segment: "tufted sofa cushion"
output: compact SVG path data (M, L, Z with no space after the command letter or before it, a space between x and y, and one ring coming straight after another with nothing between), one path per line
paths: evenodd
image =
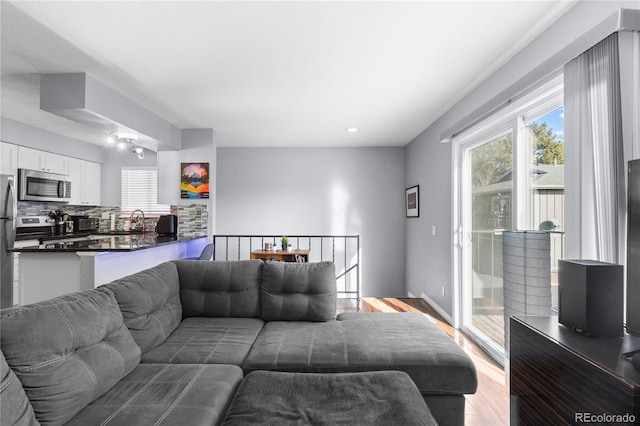
M176 265L172 262L165 262L149 269L128 276L101 287L113 291L123 316L125 324L144 354L160 344L178 327L182 318L182 307L180 299L180 290L178 273Z
M3 311L0 318L2 333L0 344L8 364L19 378L32 405L37 419L40 423L56 425L65 423L90 403L105 393L138 365L140 358L140 349L124 324L118 305L112 292L104 288L69 294L43 302Z
M336 290L335 267L333 262L303 263L268 262L264 266L262 285L262 318L266 321L327 321L335 318L336 308Z
M32 406L27 397L21 383L8 365L3 354L0 351L0 424L5 425L34 426L38 424L35 418Z
M230 261L210 261L176 260L180 285L180 294L184 318L193 317L217 317L260 318L260 289L263 264L262 260Z

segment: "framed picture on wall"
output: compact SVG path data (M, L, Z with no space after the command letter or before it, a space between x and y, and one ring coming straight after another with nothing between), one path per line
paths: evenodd
M181 199L209 199L209 188L210 184L209 177L209 163L203 163L181 163Z
M406 218L410 218L415 217L419 217L419 185L418 185L405 189L405 191Z

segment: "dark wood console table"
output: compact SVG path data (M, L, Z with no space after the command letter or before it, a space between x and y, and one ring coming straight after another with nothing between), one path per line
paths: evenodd
M599 338L582 336L560 324L556 316L542 317L525 316L510 318L510 367L511 425L570 424L602 423L613 424L637 424L640 420L640 372L634 369L630 361L620 356L624 353L640 349L640 339L629 335L616 338Z
M270 260L274 259L278 261L291 262L297 262L297 258L301 258L303 263L309 262L309 250L294 250L290 251L274 250L255 250L251 252L250 257L252 259Z

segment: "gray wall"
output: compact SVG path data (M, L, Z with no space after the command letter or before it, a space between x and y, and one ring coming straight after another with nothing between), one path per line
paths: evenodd
M215 137L215 131L211 129L182 129L181 134L182 149L178 151L159 151L158 156L158 179L159 202L165 204L180 205L203 204L207 206L208 220L208 235L215 233L215 218L216 174L217 153ZM210 177L210 199L180 199L180 184L181 166L182 162L208 162Z
M216 234L269 234L280 235L359 234L361 239L361 287L363 296L400 297L406 294L404 284L404 149L399 148L218 148L216 211Z
M456 125L464 123L469 116L475 116L498 95L514 96L524 88L522 81L529 82L559 68L559 60L564 57L563 53L575 47L575 41L621 8L640 9L638 1L590 1L578 3L539 37L426 129L405 148L406 175L405 182L407 186L419 184L421 189L421 218L405 221L406 261L406 278L407 292L415 296L426 297L437 304L445 314L454 317L453 306L452 276L453 268L452 261L453 227L451 219L452 213L452 144L440 144L441 134ZM431 236L431 226L437 226L437 237ZM442 297L442 286L446 288Z
M0 139L5 142L59 154L70 157L96 162L103 163L106 149L94 144L90 144L80 140L71 138L41 129L9 119L2 117L0 123Z

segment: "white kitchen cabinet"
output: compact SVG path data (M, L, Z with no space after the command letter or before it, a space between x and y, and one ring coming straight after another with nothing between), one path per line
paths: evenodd
M15 145L3 142L0 142L0 174L5 174L17 176L18 162L17 164L18 149L17 145Z
M71 198L69 204L76 205L100 205L101 199L101 164L73 158L69 158L69 175L71 179Z
M33 170L37 170L66 175L69 173L69 158L65 156L21 146L18 149L18 167L21 168Z

